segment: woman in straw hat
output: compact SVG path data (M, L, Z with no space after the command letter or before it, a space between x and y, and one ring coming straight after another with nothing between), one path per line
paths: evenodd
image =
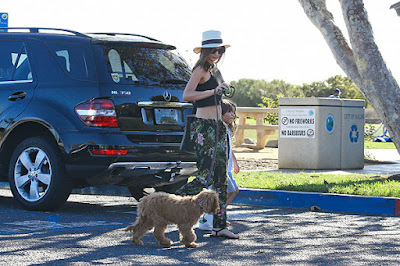
M221 118L222 113L221 106L222 92L230 86L222 81L222 76L215 66L220 60L225 51L230 45L224 44L219 31L210 30L202 33L202 46L194 48L194 53L200 53L200 57L193 69L191 77L185 88L183 95L183 100L193 102L196 110L196 117L191 126L191 138L195 145L195 152L197 157L198 177L178 190L177 193L183 195L191 195L199 193L205 187L210 187L217 192L219 196L220 210L213 218L211 236L236 239L240 237L227 229L226 213L227 185L227 136L226 127ZM218 134L218 142L216 145L216 134ZM214 158L214 151L217 146L216 154ZM214 160L213 169L210 168Z

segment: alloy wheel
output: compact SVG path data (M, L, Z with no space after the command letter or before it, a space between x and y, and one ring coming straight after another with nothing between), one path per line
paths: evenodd
M52 170L49 158L45 152L39 148L35 147L29 147L22 152L19 156L15 165L14 171L14 175L15 185L18 192L24 200L31 202L35 202L39 200L47 194L51 180L52 174Z

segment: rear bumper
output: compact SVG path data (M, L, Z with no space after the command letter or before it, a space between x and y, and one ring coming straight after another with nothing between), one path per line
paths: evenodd
M110 165L107 171L113 172L123 170L120 174L121 176L128 177L133 176L136 170L144 171L145 174L154 174L162 172L166 172L173 173L181 175L188 177L194 174L197 170L196 163L194 162L182 162L178 161L176 162L122 162L114 163Z
M131 185L147 187L155 187L173 184L196 174L197 171L196 162L182 162L178 161L176 162L120 162L112 163L108 168L97 175L86 178L88 185L93 186L102 187L110 185L116 185L129 186Z
M101 187L111 185L124 185L159 186L172 184L195 174L197 170L196 163L196 156L179 150L180 143L148 142L134 142L130 139L133 134L146 136L150 134L155 136L165 134L161 132L122 132L117 129L103 129L85 128L79 131L70 131L64 130L62 136L63 142L60 148L64 149L66 169L68 175L73 178L77 187L88 186L96 186ZM93 155L90 149L123 149L128 151L126 155Z

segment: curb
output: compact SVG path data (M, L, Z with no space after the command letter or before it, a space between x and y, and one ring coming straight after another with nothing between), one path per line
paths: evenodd
M400 216L400 198L388 197L377 197L337 194L333 194L309 192L286 191L276 190L241 189L238 195L234 198L233 203L259 206L274 207L280 207L310 209L313 207L318 210L328 212L338 212L377 215ZM103 188L89 187L82 189L74 189L71 193L80 194L95 194L117 196L130 196L129 190L125 187L113 186ZM8 183L4 182L0 182L0 187L9 187Z
M342 212L364 214L379 215L400 216L400 198L388 197L380 197L362 196L338 194L333 194L309 192L296 192L290 191L268 190L241 189L238 195L234 198L233 203L273 207L279 207L302 208L310 209L315 206L318 210L330 212Z

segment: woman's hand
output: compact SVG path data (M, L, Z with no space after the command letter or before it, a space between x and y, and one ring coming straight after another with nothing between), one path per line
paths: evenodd
M224 90L229 89L229 87L230 85L224 82L224 83L219 84L218 87L215 88L215 90L218 95L222 95L224 91Z

